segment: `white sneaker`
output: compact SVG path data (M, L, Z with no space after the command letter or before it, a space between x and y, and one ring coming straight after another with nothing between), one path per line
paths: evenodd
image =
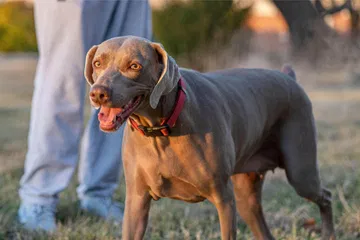
M97 197L91 197L87 196L83 198L82 197L80 204L81 209L88 212L103 218L107 220L113 221L113 222L118 224L122 222L123 221L124 211L124 205L119 202L114 202L111 198Z
M29 230L43 230L47 232L52 232L56 230L56 224L55 217L56 207L52 205L29 204L22 203L18 211L18 220L23 226L25 228Z

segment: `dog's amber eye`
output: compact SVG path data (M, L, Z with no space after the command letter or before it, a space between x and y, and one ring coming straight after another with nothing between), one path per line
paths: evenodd
M136 63L132 64L131 64L130 68L133 70L140 70L141 69L141 65Z
M98 67L102 66L101 65L100 61L95 61L94 64L94 66L98 68Z

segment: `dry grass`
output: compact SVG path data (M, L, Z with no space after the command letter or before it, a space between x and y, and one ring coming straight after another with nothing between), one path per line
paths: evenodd
M113 226L80 212L78 208L75 188L77 183L73 181L68 189L61 194L61 202L58 213L59 229L54 235L48 235L41 233L30 233L23 230L16 224L15 217L19 201L17 193L19 179L22 173L23 160L26 153L27 136L31 97L33 86L33 78L36 61L34 57L6 59L0 56L0 173L0 239L120 239L119 226ZM319 150L319 164L324 185L330 189L333 193L335 221L338 238L345 240L360 239L360 113L358 109L360 101L360 89L338 89L331 88L323 89L315 88L311 85L307 85L306 89L312 99L318 128ZM196 204L187 204L177 201L165 199L153 203L151 211L150 221L145 239L220 239L220 231L215 208L207 202ZM303 227L303 223L309 219L314 218L318 227L320 223L318 211L314 205L298 197L292 188L287 183L282 170L269 173L264 187L263 204L269 226L276 239L320 239L318 233L311 233ZM253 239L245 224L239 218L238 225L238 239ZM117 199L123 200L124 185L122 184L116 194Z

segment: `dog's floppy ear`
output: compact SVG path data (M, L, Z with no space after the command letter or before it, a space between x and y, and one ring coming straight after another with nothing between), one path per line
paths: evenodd
M93 76L93 70L92 61L95 55L96 51L99 48L97 47L99 46L95 45L87 52L86 59L84 73L86 79L89 84L92 85L94 84Z
M164 49L161 44L157 43L151 43L152 46L158 55L160 62L163 66L162 72L150 96L150 106L154 109L156 108L159 102L161 96L170 93L173 88L177 85L180 75L178 67L174 59L170 56L167 53Z

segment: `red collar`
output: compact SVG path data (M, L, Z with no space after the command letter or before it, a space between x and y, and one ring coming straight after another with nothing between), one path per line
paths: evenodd
M138 125L130 116L129 120L132 127L141 132L143 135L148 136L167 136L170 134L170 130L174 127L179 116L183 108L186 98L185 89L185 85L184 81L180 78L178 84L178 89L176 102L171 115L166 119L162 121L160 126L150 127L145 127L141 125Z

